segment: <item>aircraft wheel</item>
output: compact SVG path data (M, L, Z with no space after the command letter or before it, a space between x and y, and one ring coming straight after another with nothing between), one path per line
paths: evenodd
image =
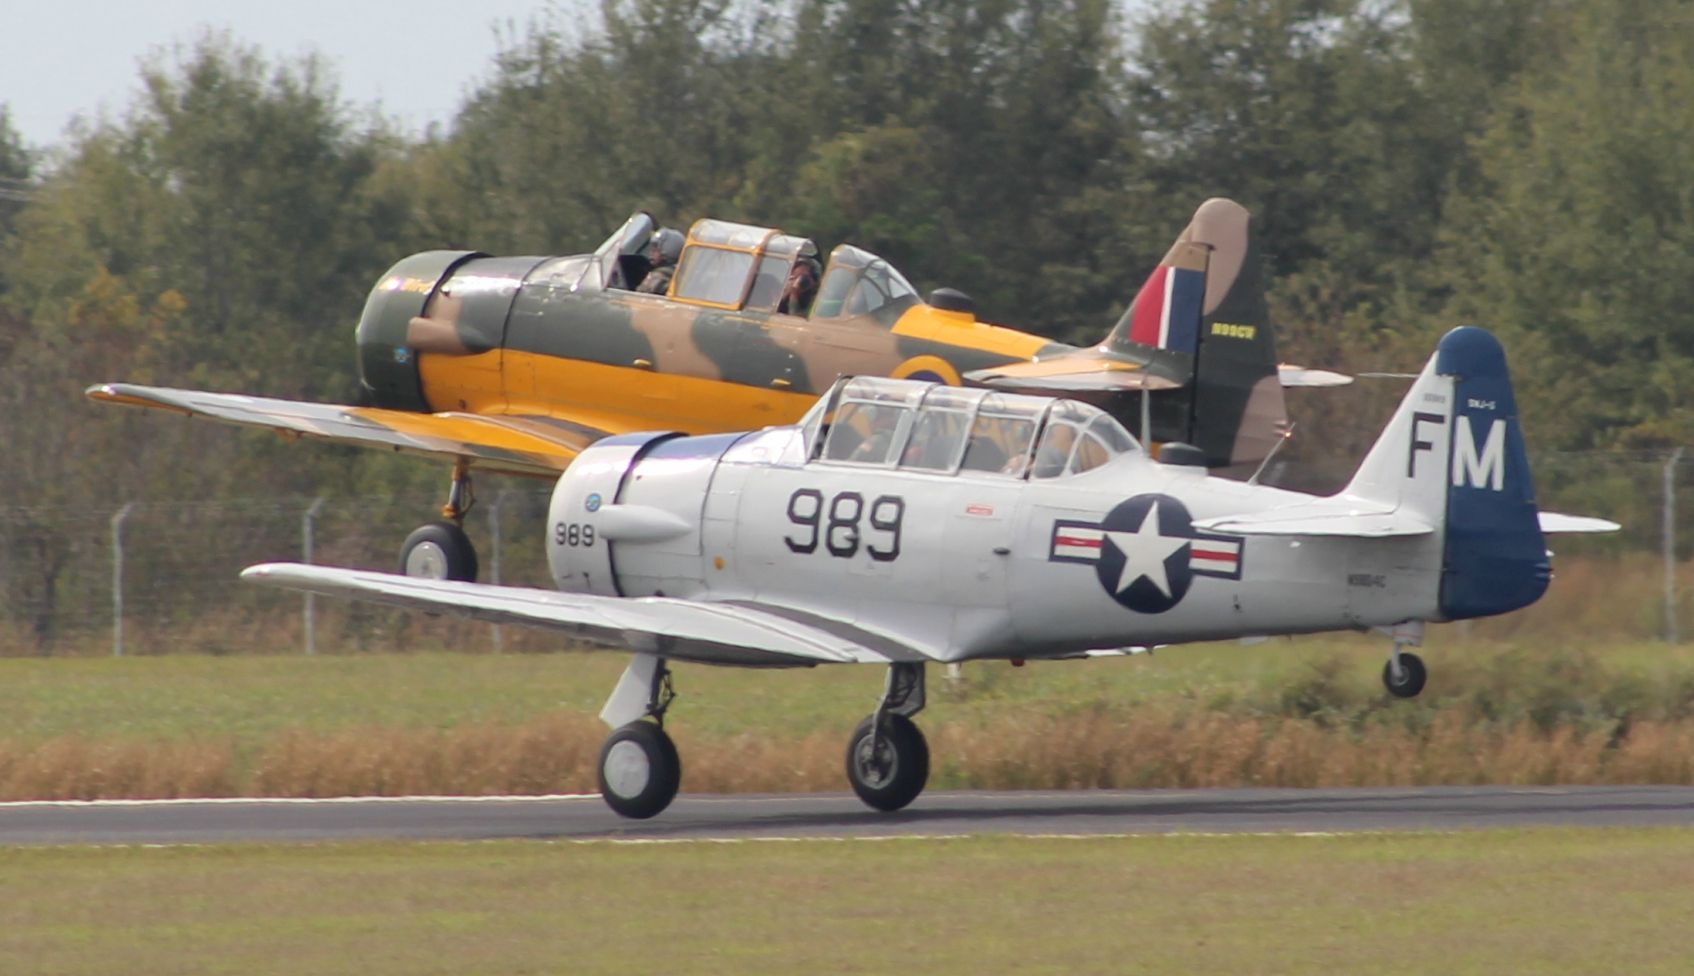
M1403 652L1399 655L1402 672L1399 680L1395 681L1393 659L1384 664L1383 681L1387 689L1392 695L1402 698L1411 698L1417 696L1424 688L1427 677L1427 670L1421 659L1415 653Z
M657 815L671 803L679 789L681 772L680 760L672 740L656 723L638 719L617 729L606 739L599 756L597 772L600 790L606 803L619 815L633 819L646 819Z
M472 582L478 575L478 561L474 547L462 527L450 522L435 522L420 527L411 533L403 544L400 557L400 571L404 576Z
M929 752L925 738L915 724L904 715L889 713L885 717L882 735L872 738L874 716L865 718L855 729L850 739L846 757L847 775L856 794L870 807L887 812L899 810L914 800L926 785L929 763Z

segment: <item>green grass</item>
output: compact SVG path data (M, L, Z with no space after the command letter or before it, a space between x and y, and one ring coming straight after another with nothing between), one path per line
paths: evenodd
M40 974L290 974L629 973L1312 973L1685 973L1694 968L1694 911L1686 887L1694 868L1694 830L1536 830L1454 834L827 841L636 845L519 842L139 849L16 849L0 851L0 972Z
M624 654L567 652L552 654L454 654L88 658L0 658L0 739L26 744L72 735L93 739L228 739L242 750L284 731L333 732L362 728L447 729L468 725L522 723L560 710L595 714L627 662ZM993 724L1010 708L1056 713L1164 702L1225 711L1296 714L1326 707L1349 714L1374 714L1386 705L1378 680L1387 643L1380 638L1346 637L1241 645L1226 643L1173 648L1137 658L1031 663L1020 669L995 661L967 664L962 685L949 686L939 667L930 669L930 708L923 721ZM1422 652L1433 674L1422 702L1501 710L1533 704L1532 694L1568 693L1578 704L1558 703L1567 708L1676 708L1685 684L1694 696L1694 647L1646 643L1594 649L1458 640L1445 633ZM783 736L850 726L873 708L882 688L883 668L856 666L764 671L678 665L674 721L694 733L714 737L746 733Z

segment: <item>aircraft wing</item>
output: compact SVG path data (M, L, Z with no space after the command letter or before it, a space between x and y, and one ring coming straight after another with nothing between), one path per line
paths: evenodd
M566 593L550 590L426 579L383 573L287 563L253 565L241 573L244 581L428 612L468 617L498 624L520 624L553 629L590 642L692 662L760 667L810 666L822 663L880 663L928 660L921 651L837 622L750 603L706 602L661 597L625 598Z
M311 437L332 442L387 449L440 458L463 458L486 470L518 474L552 476L562 472L583 448L612 432L551 417L498 416L453 412L428 414L394 410L114 383L91 386L85 394L96 401L161 409L237 425L271 429L288 438Z

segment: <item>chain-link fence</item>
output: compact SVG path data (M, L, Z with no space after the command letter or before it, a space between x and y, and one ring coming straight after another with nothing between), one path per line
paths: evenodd
M9 508L0 512L0 655L201 652L398 650L442 646L470 649L549 647L558 643L529 628L495 628L329 599L310 604L302 595L239 583L239 570L256 562L306 560L321 564L393 571L401 542L413 528L436 517L441 498L425 494L388 497L255 497L216 502L144 499L103 509ZM1684 565L1694 543L1694 456L1662 452L1650 454L1546 454L1533 464L1543 509L1603 516L1624 523L1623 531L1611 536L1550 538L1559 577L1553 596L1526 619L1561 621L1542 629L1574 628L1590 635L1678 638L1694 631L1694 564ZM549 487L514 480L503 491L485 492L464 523L481 557L481 580L542 587L549 586L542 537ZM1501 633L1518 633L1525 624L1510 619L1494 627Z
M513 629L433 621L421 628L414 615L342 601L318 600L239 582L239 571L256 562L309 560L320 564L394 571L401 542L412 529L439 516L440 497L420 496L329 498L247 498L224 501L137 501L108 509L82 511L42 508L0 509L0 595L0 654L107 653L147 654L186 650L211 653L320 648L339 650L406 648L424 641L497 646L523 638ZM550 490L527 486L484 494L463 523L479 552L482 580L548 586L541 532Z

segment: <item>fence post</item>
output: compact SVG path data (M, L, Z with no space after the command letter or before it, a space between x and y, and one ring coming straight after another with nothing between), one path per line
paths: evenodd
M122 526L136 504L129 501L113 516L110 523L113 555L113 657L122 657L124 652L123 617L124 611L123 586L123 563Z
M497 493L493 503L488 510L488 518L491 542L490 582L495 585L501 584L501 560L502 548L501 525L501 511L509 490L502 489ZM492 627L493 646L496 652L503 652L503 636L501 626L495 623Z
M315 520L326 501L320 496L315 499L302 516L302 539L303 561L307 564L313 563L313 547ZM305 652L308 656L315 655L315 595L309 592L305 594L304 615L304 630Z
M1665 640L1671 644L1680 643L1676 607L1675 507L1675 479L1676 469L1684 450L1678 446L1668 458L1663 471L1663 511L1662 538L1664 573L1664 596Z

